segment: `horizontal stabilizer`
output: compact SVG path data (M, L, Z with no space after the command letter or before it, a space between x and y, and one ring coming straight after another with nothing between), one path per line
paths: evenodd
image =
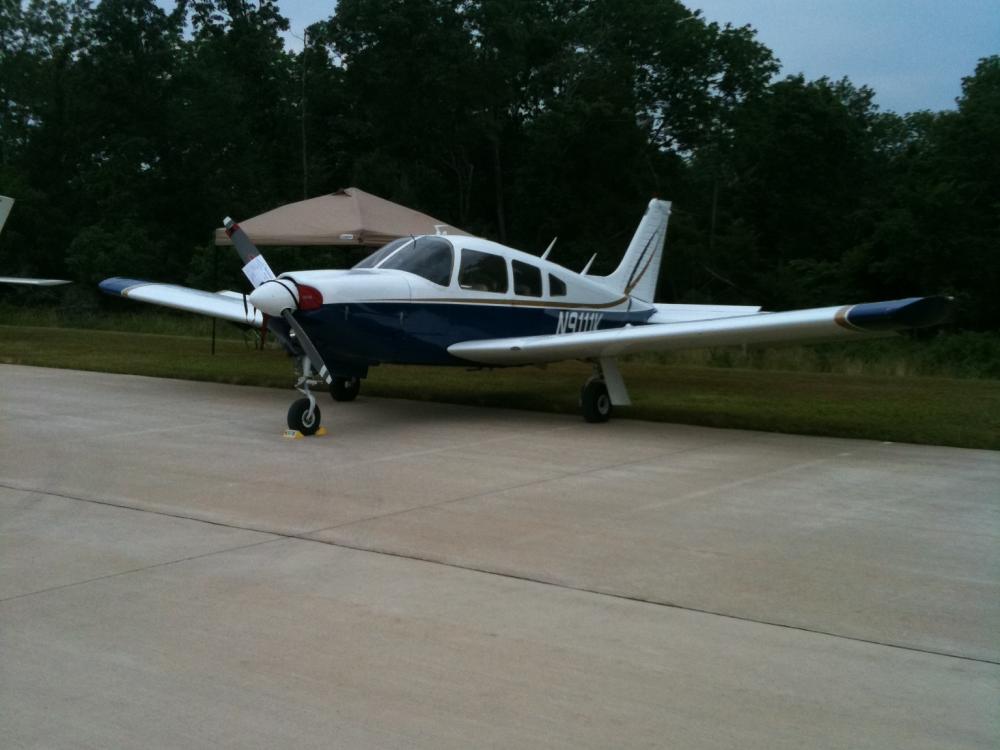
M950 301L947 297L925 297L892 301L774 313L753 313L740 316L632 326L576 333L470 341L452 345L447 350L453 355L476 363L512 365L605 357L648 351L663 351L728 346L811 342L848 338L852 336L885 334L900 330L937 324L947 317Z
M203 314L236 323L258 327L263 323L261 313L244 299L242 295L232 292L213 293L181 286L116 277L103 280L99 286L102 292L114 296L126 297L131 300L145 302L184 311Z
M672 304L654 304L655 312L647 322L652 324L690 321L742 316L759 313L761 308L756 306L718 305Z

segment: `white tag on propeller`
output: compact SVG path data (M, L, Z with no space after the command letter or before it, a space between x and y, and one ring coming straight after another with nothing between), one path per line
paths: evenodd
M251 283L254 288L256 288L266 281L274 280L276 277L262 255L257 255L244 265L242 270Z

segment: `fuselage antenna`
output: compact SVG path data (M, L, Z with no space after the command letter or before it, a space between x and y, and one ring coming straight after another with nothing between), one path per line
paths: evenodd
M556 243L558 238L556 235L553 239L547 248L544 252L540 257L540 259L545 260L548 256Z
M580 275L586 275L593 263L597 256L597 253L595 252L586 265L580 273Z

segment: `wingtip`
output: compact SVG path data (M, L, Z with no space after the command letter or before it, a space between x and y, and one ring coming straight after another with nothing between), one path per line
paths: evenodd
M124 296L127 291L133 287L150 283L146 281L122 277L111 277L99 282L98 287L103 293L116 296Z
M883 331L921 328L941 324L947 320L951 312L953 299L947 296L936 295L930 296L855 305L846 314L847 323L856 328L871 331Z

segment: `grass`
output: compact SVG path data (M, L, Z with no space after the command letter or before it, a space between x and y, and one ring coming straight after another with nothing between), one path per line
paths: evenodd
M812 372L790 372L657 362L643 358L621 364L635 406L617 411L617 416L700 425L978 448L1000 449L1000 381ZM292 383L291 363L280 350L253 351L242 339L220 338L213 357L206 337L0 325L0 362L286 388ZM362 391L369 395L577 414L577 392L591 370L586 364L571 362L548 367L469 372L460 368L430 368L391 366L374 368Z

